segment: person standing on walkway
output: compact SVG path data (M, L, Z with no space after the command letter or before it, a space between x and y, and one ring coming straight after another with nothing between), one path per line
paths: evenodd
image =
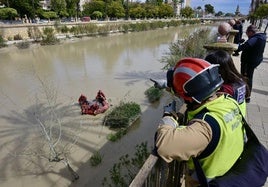
M239 20L235 20L235 24L233 25L233 29L238 31L239 32L235 35L234 42L234 43L239 45L241 45L239 44L244 42L244 40L242 40L243 30L243 26L241 21ZM240 54L236 51L233 55L233 56L237 56Z
M243 103L245 103L245 99L249 97L249 88L246 82L246 78L242 76L236 68L234 64L233 60L231 56L227 51L222 50L218 50L208 54L204 59L212 64L219 64L219 72L224 81L224 82L222 86L219 91L222 92L230 94L239 104L241 104L246 105ZM245 110L247 108L244 106Z
M213 65L203 59L195 58L184 58L179 61L174 68L172 86L175 95L183 99L187 106L187 110L185 114L187 120L182 124L178 124L176 112L168 104L164 109L164 114L159 124L155 137L155 150L158 155L168 163L174 160L182 160L189 161L189 167L191 164L192 157L196 157L200 160L201 166L204 171L206 178L210 180L218 176L224 175L233 165L242 153L244 145L244 135L242 125L242 115L238 112L240 107L236 101L227 94L217 93L218 89L222 86L223 82L218 69L218 65ZM198 181L194 173L189 173L187 180L187 185L192 186L198 186Z
M248 81L248 85L250 90L250 96L252 91L253 79L254 70L263 60L263 55L266 43L267 38L265 33L260 33L255 25L249 25L247 28L246 33L248 37L248 40L239 46L236 52L238 52L242 51L241 57L240 62L241 60L241 74L246 77L247 77ZM250 97L246 98L246 102L250 102Z

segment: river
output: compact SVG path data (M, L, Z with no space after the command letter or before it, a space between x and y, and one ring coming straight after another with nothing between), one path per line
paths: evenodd
M101 186L101 180L109 174L109 170L119 157L126 154L133 154L136 145L147 141L149 147L153 147L153 138L157 125L157 121L161 118L163 105L172 99L168 94L156 104L150 104L144 94L145 90L153 85L148 78L164 78L165 73L161 68L165 65L160 63L160 59L168 50L170 43L176 41L187 32L192 32L195 26L185 26L181 27L125 34L117 34L99 37L71 40L60 45L46 46L33 46L27 49L0 50L0 82L1 86L0 93L0 119L1 147L0 151L1 181L1 186L37 186L41 187L54 186L70 186L70 176L62 164L50 164L46 161L34 158L33 150L31 156L20 155L23 151L36 148L32 143L44 137L40 134L40 126L36 123L35 116L43 114L45 109L44 105L47 101L46 96L51 96L58 104L58 112L64 116L62 120L65 128L79 137L70 150L69 159L70 165L81 175L79 180L71 186ZM141 117L121 140L115 143L107 142L106 136L112 131L101 125L103 114L95 116L81 115L77 101L81 93L93 100L98 90L103 90L112 108L122 101L133 101L140 104L143 113ZM91 167L89 163L89 157L98 150L104 158L100 166Z

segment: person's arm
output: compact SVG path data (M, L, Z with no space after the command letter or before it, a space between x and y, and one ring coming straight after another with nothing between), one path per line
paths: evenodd
M170 162L174 160L187 160L193 156L198 156L208 145L212 138L212 131L210 126L206 122L202 120L196 119L197 120L192 120L192 124L188 126L175 128L171 125L165 124L162 123L166 123L162 120L156 134L156 139L155 141L158 155L167 162Z
M239 52L244 50L250 47L254 46L257 41L257 38L255 37L253 37L247 40L247 41L242 44L240 44L237 50Z
M244 50L248 48L249 47L249 43L247 42L244 43L239 45L237 50L235 51L239 52Z

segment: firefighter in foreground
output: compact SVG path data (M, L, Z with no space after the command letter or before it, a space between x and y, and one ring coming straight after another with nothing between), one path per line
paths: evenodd
M201 166L208 181L218 176L224 175L233 165L239 157L243 150L244 140L244 134L242 128L242 118L239 112L239 106L236 101L226 94L217 92L222 85L223 81L218 72L218 66L211 64L203 59L193 58L184 58L177 63L173 70L172 77L173 80L168 80L169 84L175 95L183 99L187 107L185 114L186 119L184 124L178 124L178 117L176 113L170 105L164 107L164 114L159 123L155 138L156 151L158 155L168 163L174 160L184 161L188 161L189 168L191 169L191 165L192 157L197 157L200 161ZM186 182L186 186L198 186L199 184L193 168L189 174Z

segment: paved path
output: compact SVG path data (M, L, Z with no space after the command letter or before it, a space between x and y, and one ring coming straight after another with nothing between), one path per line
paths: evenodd
M263 61L257 68L254 72L253 87L251 95L251 102L247 104L247 119L256 134L261 142L268 148L268 41L267 39L266 47L264 53L264 59ZM238 70L240 71L240 56L236 56L238 57L233 57L234 62ZM244 26L244 32L248 26L247 22ZM268 178L266 182L266 183L264 187L268 187ZM247 37L244 33L243 38L247 40ZM262 31L264 30L263 28Z

